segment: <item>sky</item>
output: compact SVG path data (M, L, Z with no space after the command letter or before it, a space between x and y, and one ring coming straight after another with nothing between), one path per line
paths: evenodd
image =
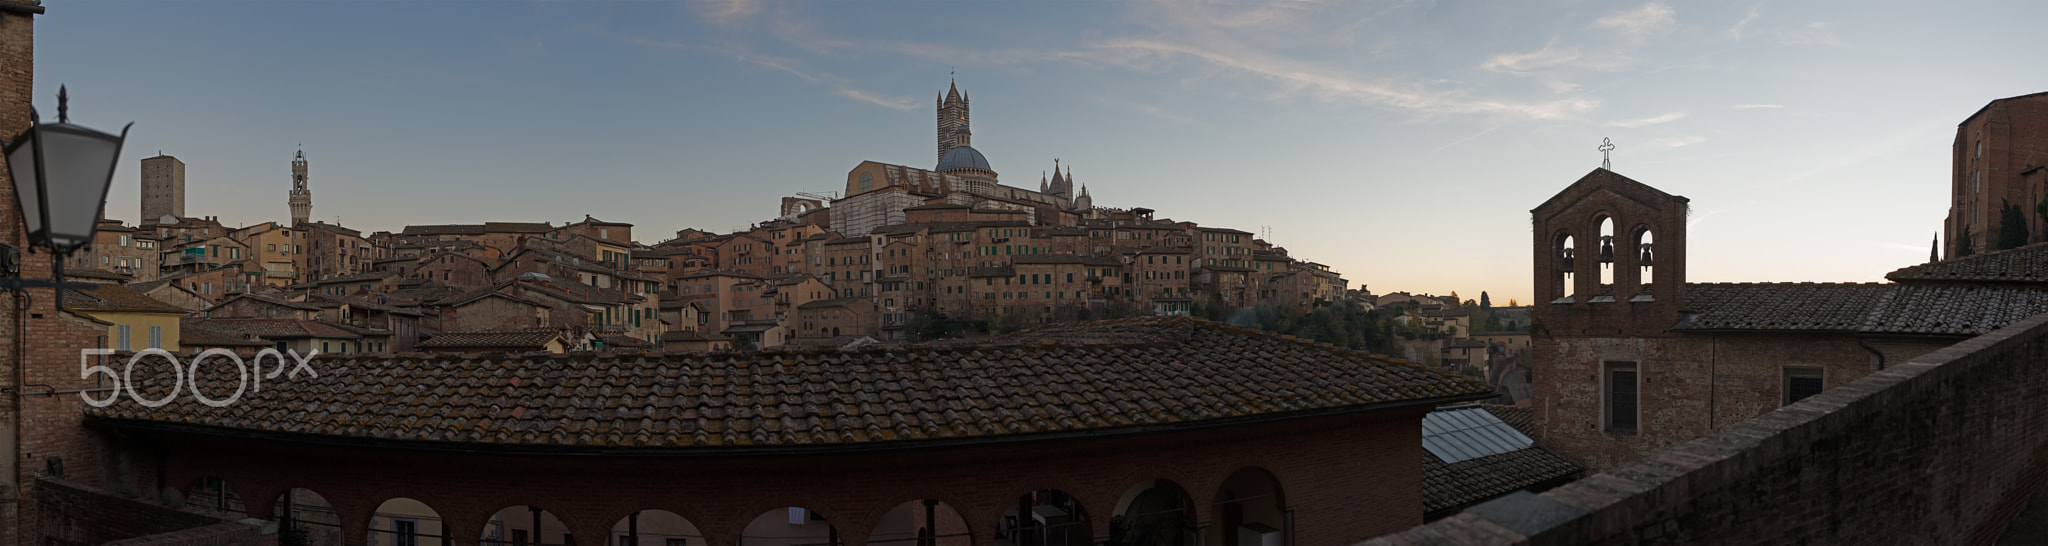
M1993 99L2048 90L2048 63L2038 62L2048 2L1517 1L1208 3L1178 0L1015 2L324 2L48 0L36 27L36 105L52 111L59 84L68 85L74 122L109 130L135 122L106 207L109 218L138 222L139 160L163 152L187 163L186 213L236 226L289 219L290 158L301 148L309 159L314 218L372 232L419 224L581 220L585 215L636 224L636 238L650 245L685 227L727 232L775 217L781 196L843 190L846 173L863 160L931 168L935 100L952 79L972 100L974 143L1008 185L1032 188L1057 157L1102 206L1155 208L1158 216L1260 233L1298 258L1327 264L1377 294L1406 291L1529 302L1532 246L1529 210L1601 164L1601 139L1612 138L1614 171L1691 200L1689 281L1881 281L1885 272L1923 262L1946 213L1953 127Z

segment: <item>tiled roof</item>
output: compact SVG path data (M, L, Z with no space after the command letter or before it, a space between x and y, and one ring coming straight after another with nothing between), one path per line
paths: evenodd
M516 348L545 349L547 343L560 338L561 334L554 330L534 330L530 331L488 332L455 332L443 333L421 342L416 346L422 349L436 350L443 349L465 349L488 348L507 349Z
M623 335L606 335L598 339L607 346L616 347L639 348L652 348L653 344L642 339L631 336Z
M206 325L204 319L181 319L179 331L179 345L189 347L229 347L233 346L266 347L272 343L244 335L214 329Z
M662 334L659 339L664 342L712 341L727 341L728 338L713 336L704 333L700 331L690 330L672 330Z
M120 285L112 284L95 284L88 288L66 290L65 306L66 310L83 311L168 313L184 314L187 310L161 301Z
M1677 330L1750 330L1825 331L1972 336L1986 333L2034 315L2048 312L2048 291L2014 288L1990 288L1948 285L1906 285L1883 283L1687 283L1687 309L1699 314L1673 328Z
M2033 283L2048 284L2048 243L2037 243L2016 248L1990 252L1903 268L1887 274L1885 278L1897 282L1928 281L1954 281L2012 283Z
M1451 463L1446 463L1428 450L1424 450L1424 481L1425 513L1434 513L1457 508L1530 487L1564 482L1577 477L1584 470L1580 465L1539 445ZM1510 406L1482 405L1477 406L1525 434L1529 433L1529 409ZM1446 411L1471 411L1463 408Z
M224 318L199 321L204 327L223 333L273 339L317 338L335 339L360 339L360 335L332 324L312 320L290 319L265 319Z
M342 357L315 362L320 376L267 385L228 408L211 408L184 396L159 409L126 403L87 410L92 417L136 424L155 422L262 432L399 441L564 447L697 449L826 446L911 441L978 441L1026 435L1132 432L1247 418L1428 405L1492 394L1482 382L1356 351L1182 317L1074 324L1023 332L975 346L644 357L536 357L489 359ZM138 389L163 389L174 376L137 376ZM234 384L230 379L196 379L202 384ZM233 374L210 366L203 374Z
M862 301L866 301L866 298L854 297L856 298L842 298L823 300L808 302L798 306L799 309L829 308L834 307L844 307Z
M404 228L401 234L406 235L450 235L454 234L475 235L485 234L485 226L474 224L450 224L448 225L409 225Z

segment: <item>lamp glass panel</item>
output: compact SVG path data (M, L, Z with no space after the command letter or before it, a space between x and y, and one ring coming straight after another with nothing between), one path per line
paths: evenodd
M48 194L51 244L58 249L71 249L90 242L96 228L121 142L120 137L74 127L48 127L43 131L46 186Z
M11 177L26 230L31 244L35 243L42 229L42 214L36 183L36 163L34 139L37 131L31 130L13 151L7 155Z

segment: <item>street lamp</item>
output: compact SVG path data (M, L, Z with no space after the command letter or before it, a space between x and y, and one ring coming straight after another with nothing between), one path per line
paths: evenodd
M68 92L60 85L58 123L45 125L31 108L31 126L4 147L29 245L51 249L55 282L19 280L19 261L4 258L20 252L9 245L0 251L0 262L15 261L10 271L0 271L10 278L0 279L0 288L15 290L30 287L57 287L60 308L63 288L61 262L66 255L92 244L107 194L130 123L119 136L72 124L68 120Z

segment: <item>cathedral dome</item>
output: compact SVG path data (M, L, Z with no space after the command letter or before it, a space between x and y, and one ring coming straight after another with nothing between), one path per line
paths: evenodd
M963 145L952 148L943 155L935 169L936 171L943 172L960 169L974 169L993 172L992 168L984 156L972 147Z

